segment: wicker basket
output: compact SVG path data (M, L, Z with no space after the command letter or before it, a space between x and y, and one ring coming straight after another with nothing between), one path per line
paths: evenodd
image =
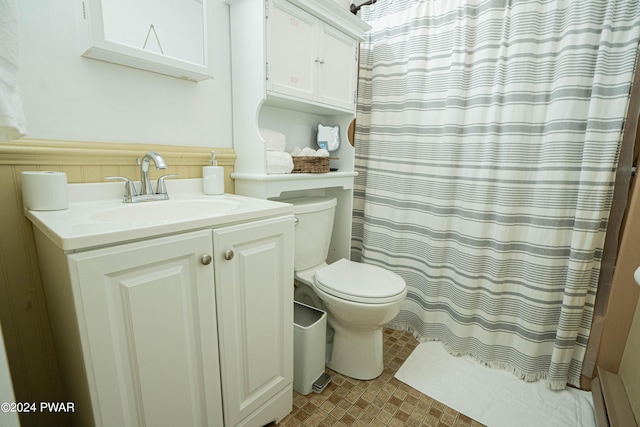
M329 166L329 162L330 158L323 156L294 156L292 157L294 165L293 169L291 173L325 173L330 171Z

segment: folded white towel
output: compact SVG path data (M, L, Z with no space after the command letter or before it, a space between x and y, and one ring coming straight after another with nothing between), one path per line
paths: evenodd
M284 151L286 146L286 140L285 135L277 131L265 128L259 128L260 133L265 141L265 147L267 151Z
M0 106L0 141L10 141L26 136L26 121L22 107L19 88L17 83L18 77L18 18L16 0L0 0L0 59Z
M285 152L271 151L266 151L266 170L267 174L284 174L291 173L294 166L293 161L290 154Z
M318 149L315 154L315 156L325 157L329 157L330 154L328 150L324 149Z
M302 152L301 148L297 147L296 147L290 152L291 156L296 157L296 156L300 156L301 150Z

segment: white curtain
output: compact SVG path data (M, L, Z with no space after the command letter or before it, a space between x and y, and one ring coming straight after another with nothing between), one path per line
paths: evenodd
M26 121L24 116L18 83L19 35L18 14L16 0L0 0L0 141L12 141L26 136Z
M356 178L352 259L394 270L405 279L410 289L402 310L391 326L411 330L420 340L442 340L451 354L471 356L491 366L504 368L527 380L546 379L550 389L563 389L567 383L577 386L591 323L601 257L621 138L640 35L640 6L638 0L456 0L379 0L375 5L361 9L361 17L373 27L362 46L356 133Z

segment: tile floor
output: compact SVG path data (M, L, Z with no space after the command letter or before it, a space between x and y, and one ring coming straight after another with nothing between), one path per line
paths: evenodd
M373 380L363 381L349 378L327 369L333 380L321 394L311 393L305 396L294 391L293 411L277 425L282 427L304 426L338 427L349 426L420 426L443 427L478 427L482 425L397 380L394 375L404 361L418 344L412 335L408 332L384 329L384 355L385 369L381 376Z

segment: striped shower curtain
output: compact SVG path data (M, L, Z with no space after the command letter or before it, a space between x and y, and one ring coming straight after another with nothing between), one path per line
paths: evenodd
M552 390L578 384L591 324L604 236L610 207L619 148L640 37L640 6L638 0L379 0L375 5L361 9L361 17L373 27L362 45L356 132L356 178L352 259L385 267L400 274L408 284L407 300L391 326L412 331L420 340L441 340L451 354L468 355L488 365L503 368L528 381L544 379Z

